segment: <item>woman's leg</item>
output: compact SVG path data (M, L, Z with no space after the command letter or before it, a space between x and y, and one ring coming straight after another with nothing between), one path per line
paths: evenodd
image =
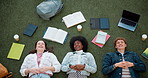
M51 78L49 75L45 74L37 74L30 77L31 78Z
M29 78L41 78L37 75L39 74L34 74L36 75L33 75Z
M47 74L39 74L40 78L52 78Z

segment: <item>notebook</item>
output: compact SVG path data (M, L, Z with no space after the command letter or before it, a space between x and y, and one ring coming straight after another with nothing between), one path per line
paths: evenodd
M109 19L107 18L100 18L100 29L109 29L110 27L109 23Z
M95 42L101 44L105 44L106 40L107 34L106 32L98 31L97 35L96 40Z
M7 58L19 60L24 49L25 45L23 44L17 43L13 43L8 54Z
M100 27L100 18L90 18L90 28L93 29L99 29Z
M23 33L23 34L28 36L32 36L38 27L32 24L29 24Z
M123 10L122 16L120 20L119 21L118 26L126 29L131 31L135 31L135 30L137 26L138 20L139 22L140 15L126 10Z
M109 29L110 27L109 23L109 19L107 18L90 18L90 28L93 29Z

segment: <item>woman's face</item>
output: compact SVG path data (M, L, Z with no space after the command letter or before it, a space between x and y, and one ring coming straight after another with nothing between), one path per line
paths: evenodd
M127 46L123 40L117 40L115 48L117 48L119 50L124 50L126 47Z
M45 52L43 51L47 48L45 48L45 44L44 41L38 41L36 45L36 50L40 52Z
M83 49L83 46L81 42L79 41L75 41L74 44L74 48L77 52L78 51Z

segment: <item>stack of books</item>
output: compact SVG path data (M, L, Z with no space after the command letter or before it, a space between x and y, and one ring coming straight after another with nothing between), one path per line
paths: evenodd
M110 37L111 36L106 33L107 32L100 31L99 30L96 36L95 36L91 42L98 46L102 48Z

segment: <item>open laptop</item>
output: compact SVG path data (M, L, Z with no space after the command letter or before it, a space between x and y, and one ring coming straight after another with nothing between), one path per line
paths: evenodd
M138 20L139 22L140 15L132 12L126 11L128 10L123 10L123 13L121 19L119 21L118 26L129 30L131 31L135 31L135 30L137 26Z

